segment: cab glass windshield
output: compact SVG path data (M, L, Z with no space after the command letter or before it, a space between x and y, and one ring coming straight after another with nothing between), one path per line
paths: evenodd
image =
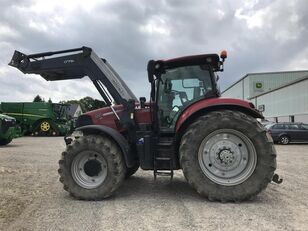
M213 87L212 82L211 75L209 71L206 67L198 65L193 66L188 66L180 67L172 69L167 69L165 73L161 75L161 78L159 82L158 100L159 114L160 126L163 128L174 128L175 123L181 111L188 105L204 97L207 93L212 91Z

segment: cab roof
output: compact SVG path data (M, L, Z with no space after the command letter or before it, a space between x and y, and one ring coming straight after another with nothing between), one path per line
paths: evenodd
M207 64L213 67L214 71L218 71L220 68L221 62L218 55L216 54L201 54L199 55L185 56L171 59L163 60L156 61L164 64L164 68L169 69L178 67L182 66L197 65L203 65Z

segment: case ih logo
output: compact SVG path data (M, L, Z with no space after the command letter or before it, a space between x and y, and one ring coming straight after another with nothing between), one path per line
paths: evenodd
M73 63L76 61L74 60L64 60L64 64L68 64Z

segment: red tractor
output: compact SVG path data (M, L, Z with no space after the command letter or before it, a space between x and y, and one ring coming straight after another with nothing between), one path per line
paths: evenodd
M47 81L78 79L88 76L92 81L106 103L106 107L83 114L77 119L76 128L71 137L65 137L67 146L59 163L60 181L64 184L64 189L77 198L87 200L99 200L111 196L119 187L124 179L134 174L140 166L142 170L153 170L155 179L160 175L173 177L173 170L182 169L185 177L190 185L200 194L210 200L224 201L242 201L254 197L265 188L272 179L276 168L276 153L272 140L266 131L256 119L263 117L255 108L252 103L237 99L221 98L217 83L216 72L223 71L223 62L227 56L225 51L220 54L206 54L165 60L149 61L147 68L151 90L149 103L143 96L138 100L125 83L106 60L99 57L91 48L83 47L76 49L27 55L16 50L9 65L14 66L24 73L41 75Z

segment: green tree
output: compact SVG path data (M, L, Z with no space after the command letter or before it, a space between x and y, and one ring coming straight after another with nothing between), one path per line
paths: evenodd
M34 102L44 102L44 100L38 95L36 96L35 97L33 101Z
M92 99L94 98L88 96L78 100L74 100L62 101L59 103L74 104L79 104L83 112L87 112L93 110L101 108L106 106L106 103L103 101L96 99Z

